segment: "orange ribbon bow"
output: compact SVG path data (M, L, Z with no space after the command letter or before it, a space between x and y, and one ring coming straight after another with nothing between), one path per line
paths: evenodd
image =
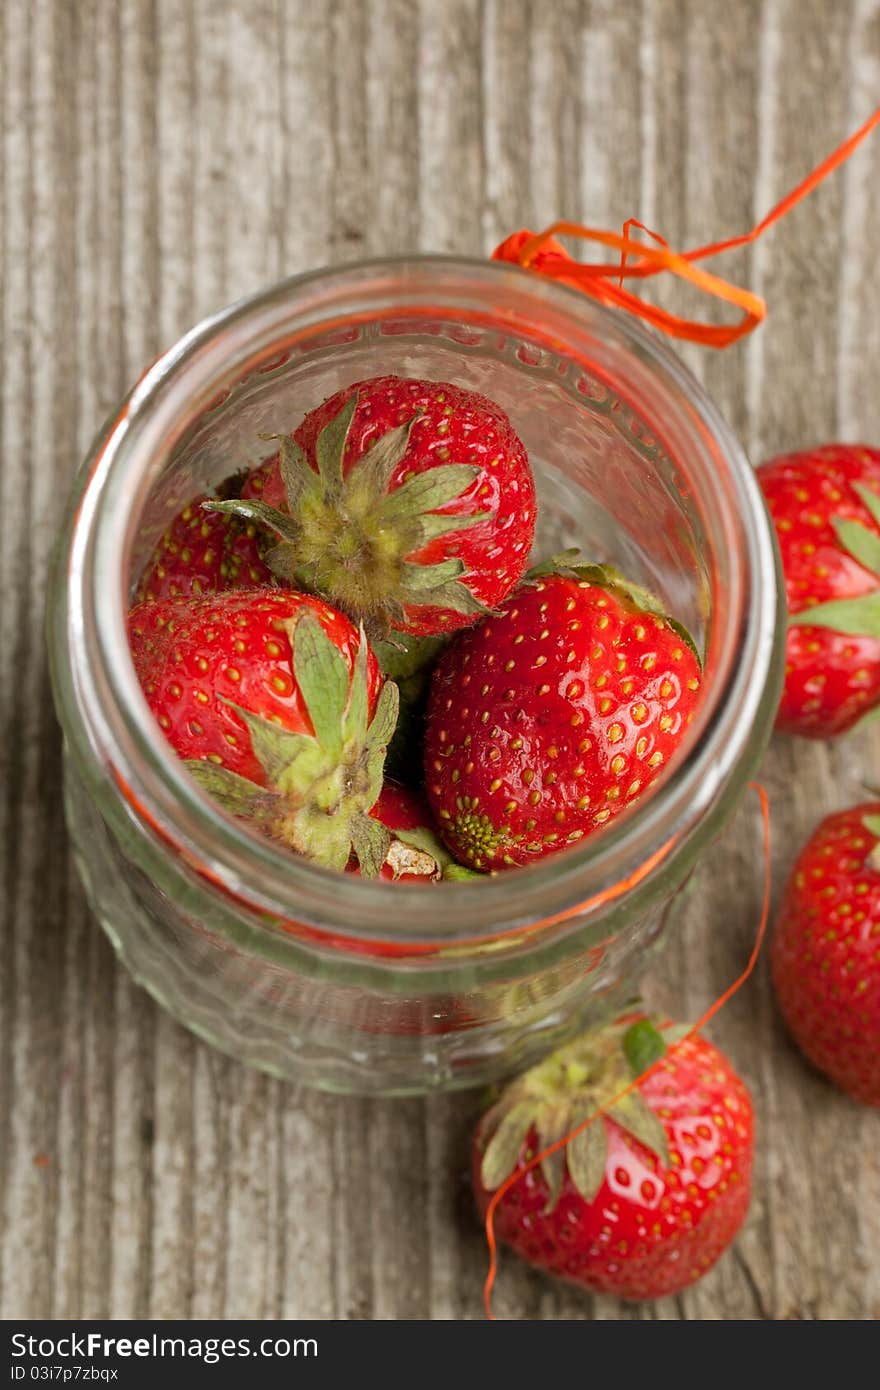
M762 233L782 217L846 160L880 122L880 107L871 117L769 212L753 229L741 235L681 253L671 249L665 239L633 218L627 220L621 234L560 220L538 234L523 229L510 235L494 251L491 259L511 262L571 285L601 302L625 310L672 337L693 341L715 348L724 348L751 332L766 317L767 305L761 297L702 269L695 262L755 241ZM707 293L742 309L742 317L733 325L716 325L682 317L646 302L624 286L624 279L644 279L667 270ZM575 260L555 238L556 233L595 242L620 251L622 259L616 264L581 263ZM657 244L648 245L630 236L632 229L639 228Z

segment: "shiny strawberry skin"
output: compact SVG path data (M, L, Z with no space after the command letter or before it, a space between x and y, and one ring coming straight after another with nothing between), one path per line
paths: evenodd
M534 482L526 451L503 411L486 397L450 384L391 376L376 378L346 386L307 414L293 436L315 468L317 436L356 392L360 398L350 428L342 467L345 475L381 436L415 418L406 453L387 484L390 494L405 480L440 465L463 464L480 467L480 473L461 495L438 510L451 517L491 512L484 521L437 538L407 557L410 563L428 567L456 557L466 565L465 585L480 603L491 608L507 594L525 571L533 538L536 513ZM452 631L473 621L472 615L426 605L406 607L404 632L420 636ZM261 497L268 505L284 510L287 504L277 456L271 460Z
M604 826L648 788L673 756L693 715L700 689L700 667L690 647L663 619L642 611L618 593L560 574L525 582L501 606L499 612L456 638L441 656L431 681L425 749L426 788L434 817L451 851L463 864L484 871L525 864L574 843Z
M280 588L228 592L201 599L170 599L140 604L128 616L130 650L146 700L172 747L184 759L207 759L259 785L267 785L264 770L254 754L246 724L227 701L274 722L294 733L314 732L292 668L291 643L284 625L307 611L315 615L352 670L360 636L349 620L318 599ZM371 651L368 663L370 709L374 705L380 681L379 667Z
M261 558L259 537L255 526L234 516L203 511L201 504L207 497L200 495L195 497L174 519L155 547L143 571L135 592L135 603L182 597L196 597L226 590L264 587L273 583L273 577Z
M796 615L815 605L841 599L854 599L878 590L878 578L843 548L832 523L835 517L856 521L880 536L880 530L855 488L859 484L880 496L880 451L865 446L832 444L809 451L779 456L762 465L756 472L775 527L781 553L789 612ZM880 639L872 635L847 635L822 626L792 625L787 635L785 685L776 725L782 731L820 739L844 733L880 702Z
M658 1157L604 1115L594 1122L606 1126L608 1152L603 1181L594 1199L589 1203L577 1192L566 1170L558 1203L547 1213L549 1189L540 1168L529 1171L500 1199L495 1218L496 1235L522 1258L546 1272L589 1289L636 1301L672 1295L701 1278L729 1246L745 1219L749 1204L754 1145L754 1118L749 1090L721 1052L700 1036L681 1042L638 1087L645 1102L663 1124L670 1151L670 1167L663 1170ZM479 1129L474 1147L474 1184L480 1213L485 1214L491 1196L480 1183L482 1147ZM519 1170L537 1150L537 1134L532 1130L522 1148L517 1166Z
M259 499L263 497L266 481L277 469L279 455L275 454L269 459L250 471L245 475L241 484L239 495L243 498Z
M793 1038L812 1063L857 1101L880 1107L880 840L865 824L865 817L880 817L880 802L870 802L828 817L810 838L796 862L782 900L771 948L772 978L780 1008Z

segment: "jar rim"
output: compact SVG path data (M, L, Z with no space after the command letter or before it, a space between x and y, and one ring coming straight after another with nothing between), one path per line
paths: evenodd
M730 780L746 750L771 671L779 594L773 538L757 483L742 447L705 391L668 346L640 324L556 282L507 264L452 256L414 256L356 262L295 275L204 320L183 336L145 372L86 462L87 481L76 511L66 565L65 642L72 671L78 731L109 770L130 815L172 847L203 877L257 914L327 929L345 921L345 934L355 940L387 940L389 921L404 924L394 939L443 946L500 937L585 916L625 897L691 836ZM397 305L478 313L502 292L504 322L561 343L593 370L603 358L627 365L635 378L677 404L677 426L688 443L688 464L713 505L731 553L725 629L712 631L714 680L704 691L693 724L666 775L643 797L595 836L526 868L475 883L451 882L425 900L425 886L365 880L320 869L229 818L197 786L162 735L138 686L126 639L130 522L179 432L224 389L296 336L341 318L351 322L355 304L374 305L385 295L394 296L382 315L393 317Z

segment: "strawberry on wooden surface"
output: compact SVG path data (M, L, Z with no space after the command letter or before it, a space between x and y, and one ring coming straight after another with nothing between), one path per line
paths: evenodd
M590 1289L637 1301L672 1295L701 1278L731 1244L748 1211L754 1144L753 1110L748 1088L721 1052L699 1035L672 1044L679 1030L629 1018L570 1043L510 1084L476 1129L473 1157L474 1186L479 1209L484 1216L492 1196L512 1174L591 1116L598 1117L564 1146L525 1173L500 1198L495 1215L495 1234L525 1260L542 1270ZM665 1049L664 1060L618 1103L610 1102Z
M352 851L366 875L379 874L390 843L390 834L370 813L380 795L385 751L396 724L397 692L392 681L382 683L377 662L365 639L345 617L320 600L291 591L272 589L220 594L201 600L168 600L137 605L128 616L129 641L136 670L149 705L167 739L198 781L225 809L326 867L345 869Z
M451 384L387 376L348 385L306 415L291 437L279 436L279 448L258 497L248 488L240 499L208 504L258 523L276 539L265 559L282 581L318 594L364 624L372 637L395 631L416 637L458 630L505 596L525 571L535 527L535 488L526 452L503 410L485 397Z
M602 827L634 801L663 772L680 743L699 699L701 666L684 630L664 616L648 595L606 567L563 565L525 580L492 616L455 638L439 659L431 683L425 751L425 779L430 804L445 841L460 862L483 872L524 864L574 844Z
M880 1107L880 802L869 802L826 818L811 837L796 862L784 894L772 944L772 974L777 1000L792 1036L812 1063L857 1101Z
M821 739L846 732L880 703L880 451L859 445L833 444L808 451L783 455L764 464L756 471L776 530L782 559L790 622L787 639L785 686L776 726L783 731Z

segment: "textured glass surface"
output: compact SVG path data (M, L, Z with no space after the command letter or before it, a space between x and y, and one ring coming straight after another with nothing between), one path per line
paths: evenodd
M709 729L704 764L717 783L687 825L663 783L656 796L656 824L641 834L646 868L604 850L615 836L598 835L584 865L598 885L608 859L611 891L569 896L560 912L555 889L578 852L566 851L542 880L532 869L497 877L456 897L457 887L385 890L402 903L418 892L418 927L428 944L394 955L378 944L361 880L341 877L319 892L294 857L281 867L289 907L269 909L256 902L263 882L257 857L236 842L238 879L224 866L224 841L241 832L218 816L211 858L199 856L200 841L175 842L177 827L144 810L141 783L153 769L107 732L111 700L97 637L109 575L86 583L91 527L128 536L116 581L129 591L155 539L188 498L272 451L259 435L293 429L307 409L345 383L385 372L447 380L484 392L506 409L529 450L538 481L540 522L535 552L543 557L574 544L656 591L709 652L705 690L751 679L748 665L738 672L737 647L758 623L771 637L777 596L771 579L757 598L742 581L743 555L724 538L740 524L725 493L725 452L692 404L698 390L684 374L681 388L654 381L649 353L632 352L632 374L648 403L638 409L629 397L625 350L614 341L620 389L609 386L610 368L594 370L540 321L509 313L505 278L482 267L470 273L488 281L492 314L463 294L456 306L454 276L445 262L437 295L445 312L412 314L412 283L406 279L407 312L400 311L392 266L357 314L333 304L333 328L288 334L273 353L262 348L231 383L175 407L174 427L143 463L143 485L127 515L101 516L80 505L59 545L49 625L56 699L67 737L66 807L78 861L93 908L130 972L166 1007L199 1035L245 1062L328 1089L373 1093L407 1093L485 1083L521 1064L628 997L702 848L728 815L767 742L778 686L778 652L742 647L761 670L748 729L740 730L734 760L724 753L732 735ZM719 488L701 486L681 438L718 455ZM221 324L213 337L241 355L247 323ZM595 316L572 296L552 290L559 324L569 303L573 322ZM102 441L80 476L78 497L92 488ZM597 362L602 356L602 315L595 321ZM452 901L470 904L459 919L446 910ZM109 656L110 667L128 660L123 646ZM765 524L759 508L747 521L758 532ZM378 920L398 921L386 903ZM731 611L734 590L743 608Z

